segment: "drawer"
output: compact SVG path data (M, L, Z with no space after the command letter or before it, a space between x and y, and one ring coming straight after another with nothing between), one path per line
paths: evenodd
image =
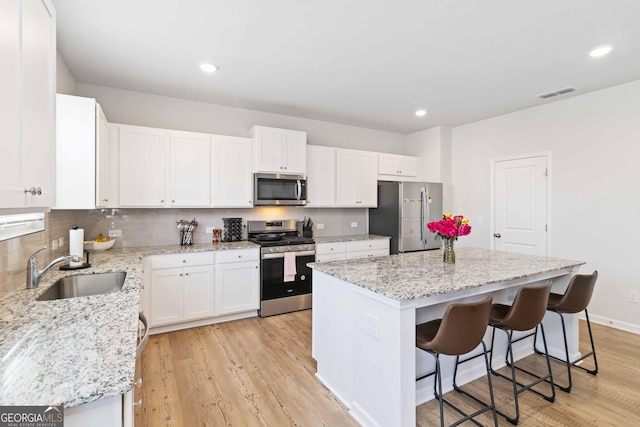
M347 252L358 251L367 251L379 249L389 249L389 239L376 239L374 240L353 241L347 243Z
M316 262L325 262L339 260L343 260L347 259L346 254L345 252L338 252L336 253L332 253L320 254L316 253Z
M346 252L346 243L342 242L338 242L334 243L328 243L316 244L316 255L328 254L337 253L342 253Z
M216 261L218 264L223 263L239 262L248 261L255 261L259 260L259 247L254 249L225 250L216 252Z
M179 267L203 265L214 265L214 252L208 251L209 252L188 253L176 254L156 255L150 256L150 265L151 269L172 268Z
M380 256L385 256L389 255L389 249L372 249L374 250L360 251L350 251L347 255L347 259L354 259L371 257Z

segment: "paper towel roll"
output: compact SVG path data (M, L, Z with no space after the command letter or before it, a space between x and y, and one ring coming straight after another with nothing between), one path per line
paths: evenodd
M79 256L82 260L83 256L84 230L75 228L70 230L69 235L69 254ZM83 265L83 261L77 262L70 261L70 267L78 267Z

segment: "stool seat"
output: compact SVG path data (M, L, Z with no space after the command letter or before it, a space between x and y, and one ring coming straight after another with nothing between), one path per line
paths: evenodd
M493 297L488 297L481 301L472 303L449 304L442 319L438 319L416 325L416 347L429 353L435 358L436 365L435 370L416 379L417 381L435 374L434 385L434 396L439 400L441 426L444 426L444 407L445 403L464 416L452 425L458 425L469 420L477 425L482 425L473 418L487 411L492 411L495 425L498 426L486 348L483 339L487 326ZM485 404L482 408L471 414L467 414L443 397L442 388L442 377L440 365L440 354L456 356L456 365L459 356L475 349L482 344L484 357L491 400L490 404Z

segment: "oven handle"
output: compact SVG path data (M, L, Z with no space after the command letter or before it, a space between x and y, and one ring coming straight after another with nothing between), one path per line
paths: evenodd
M298 179L297 181L296 190L296 200L300 200L301 199L302 191L301 184L301 180Z
M262 259L271 259L284 258L285 254L284 251L283 253L265 254L262 255ZM315 251L297 251L299 252L294 252L296 255L296 257L300 256L304 256L315 255Z

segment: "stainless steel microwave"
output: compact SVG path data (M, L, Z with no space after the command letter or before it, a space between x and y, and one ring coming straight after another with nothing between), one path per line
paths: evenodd
M305 206L307 203L307 179L306 175L296 175L276 174L256 173L254 176L254 206L278 206L282 205L291 206Z

